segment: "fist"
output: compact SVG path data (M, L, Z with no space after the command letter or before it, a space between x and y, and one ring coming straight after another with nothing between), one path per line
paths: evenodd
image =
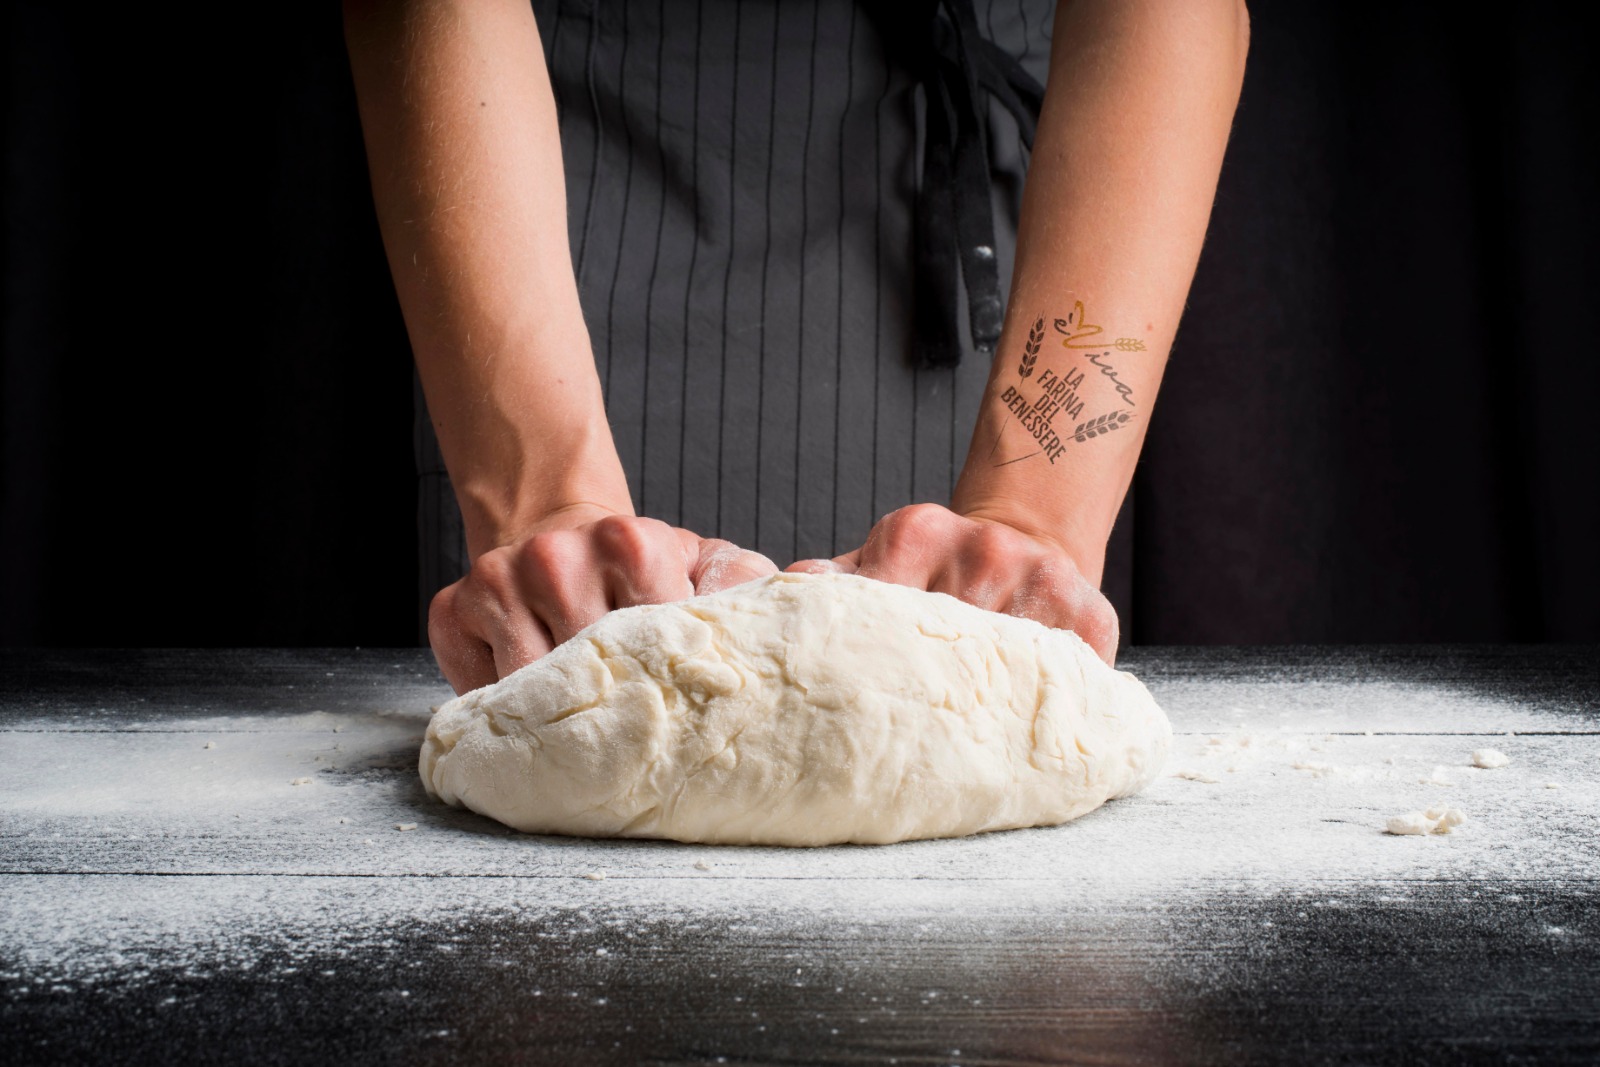
M846 572L924 590L948 594L978 607L1035 620L1045 625L1074 631L1109 664L1113 663L1118 642L1118 619L1108 599L1081 574L1076 564L1060 547L996 521L971 519L937 505L921 504L898 509L875 524L862 547L831 560L810 560L794 563L787 570L802 573Z
M430 603L429 638L441 670L458 695L494 682L538 659L614 608L674 601L731 587L776 572L775 564L758 554L651 519L619 514L564 516L561 523L479 556L466 577L440 591Z

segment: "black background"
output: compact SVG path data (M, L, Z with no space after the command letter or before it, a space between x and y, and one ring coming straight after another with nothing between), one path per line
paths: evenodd
M1211 229L1134 491L1131 584L1115 593L1136 643L1600 640L1600 377L1595 360L1597 74L1590 40L1552 4L1500 7L1490 22L1427 5L1255 0L1250 65ZM37 0L4 7L3 348L0 352L0 643L64 645L415 644L416 512L409 352L374 221L337 4L86 12Z

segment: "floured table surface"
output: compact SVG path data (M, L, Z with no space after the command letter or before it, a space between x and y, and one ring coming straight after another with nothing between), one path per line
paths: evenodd
M553 1062L925 1063L1592 1062L1600 1057L1600 650L1592 648L1133 650L1118 664L1139 674L1171 716L1178 737L1167 773L1148 790L1063 827L894 846L791 851L529 837L425 797L414 764L430 707L448 697L426 650L11 653L0 655L0 1028L12 1062ZM1443 803L1463 810L1468 822L1449 836L1387 836L1387 818ZM1470 753L1491 746L1510 757L1505 768L1475 769Z

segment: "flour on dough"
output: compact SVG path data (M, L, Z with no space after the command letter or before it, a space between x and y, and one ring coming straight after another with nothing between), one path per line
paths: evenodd
M779 574L709 596L612 612L533 665L440 707L430 723L420 757L420 774L430 793L528 832L674 839L689 842L800 845L891 842L1062 823L1143 788L1161 771L1172 738L1169 722L1140 681L1108 667L1073 633L982 610L952 598L843 574Z

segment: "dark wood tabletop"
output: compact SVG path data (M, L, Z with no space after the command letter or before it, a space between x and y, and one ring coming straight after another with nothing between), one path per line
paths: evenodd
M425 650L118 651L0 653L0 1061L22 1063L326 1062L733 1063L1591 1063L1600 1060L1600 648L1133 649L1119 664L1146 680L1178 734L1169 768L1148 790L1061 827L892 846L789 850L530 837L428 799L414 768L430 707L449 697ZM1389 836L1387 818L1438 804L1460 808L1467 822L1450 836ZM1503 768L1472 767L1472 752L1491 747L1510 757Z

